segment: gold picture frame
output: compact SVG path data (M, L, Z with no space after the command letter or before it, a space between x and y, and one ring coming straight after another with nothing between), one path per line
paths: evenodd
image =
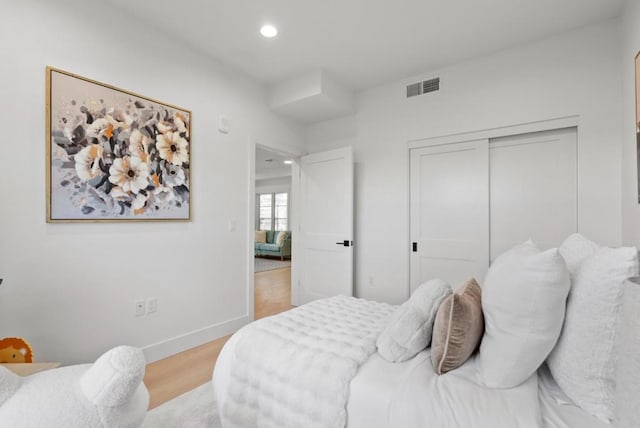
M191 215L191 111L56 68L46 66L46 174L47 222L175 221L190 221Z

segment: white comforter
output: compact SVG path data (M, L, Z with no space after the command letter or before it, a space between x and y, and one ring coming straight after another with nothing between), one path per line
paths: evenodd
M371 343L381 326L379 321L369 325L367 312L372 308L381 310L374 318L382 322L393 307L368 306L371 302L349 298L354 310L363 315L356 323L347 321L352 327L360 324L365 336L356 340L357 346L349 351L356 359L349 365L345 375L340 375L340 387L334 390L340 402L339 418L331 419L332 426L346 426L350 428L602 428L606 426L570 404L559 405L543 372L540 383L537 373L518 387L510 389L487 389L478 378L475 357L459 368L441 376L436 375L430 360L430 349L425 350L412 359L402 363L389 363L380 357ZM236 416L243 419L238 423L231 423L223 416L223 427L235 426L258 427L302 427L326 426L327 407L323 402L326 398L328 381L336 367L342 367L340 362L330 363L332 352L316 337L306 337L306 326L302 325L294 334L302 336L297 338L306 350L302 359L294 358L295 346L283 343L280 349L264 348L264 339L272 334L262 329L243 328L227 342L218 359L214 374L214 389L218 406L223 414L241 398L249 401ZM235 380L239 355L247 352L261 361L248 373L240 375L244 380ZM263 408L259 411L254 389L261 382L273 383L273 388L267 388L268 399L262 401ZM340 322L331 322L320 329L324 335L337 326L341 326ZM279 325L282 315L267 319L270 324ZM264 370L270 373L266 377L253 371ZM290 311L296 318L304 313ZM249 395L244 396L244 388L249 388ZM287 415L291 410L301 415ZM344 411L344 402L347 398L346 415ZM275 409L284 405L285 411ZM251 325L267 324L260 321ZM365 347L365 352L356 348ZM270 355L275 359L269 363ZM320 311L319 306L311 306Z
M313 302L296 309L252 323L234 336L232 355L225 361L228 366L223 384L216 380L218 397L224 389L224 396L220 399L223 427L271 427L275 428L294 427L345 427L347 418L346 406L349 395L349 385L359 368L376 350L375 341L395 307L390 305L340 296Z
M441 376L436 374L430 359L430 350L427 349L405 363L391 364L375 354L365 363L352 383L348 409L348 428L541 428L541 415L539 405L537 375L533 376L520 386L510 389L490 389L482 386L477 376L477 363L475 357L459 368Z

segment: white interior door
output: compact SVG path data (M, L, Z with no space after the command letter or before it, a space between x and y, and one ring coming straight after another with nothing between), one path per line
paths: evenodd
M577 138L576 127L493 139L490 143L490 185L491 241L490 253L492 261L507 249L530 238L542 249L557 247L569 235L577 231Z
M353 159L351 147L301 157L300 164L300 214L299 218L300 254L300 302L305 303L320 298L341 294L351 296L353 292Z
M476 141L415 149L411 150L411 190L410 201L412 250L411 255L411 293L423 282L435 278L441 278L455 287L472 276L482 282L489 263L489 188L488 139Z

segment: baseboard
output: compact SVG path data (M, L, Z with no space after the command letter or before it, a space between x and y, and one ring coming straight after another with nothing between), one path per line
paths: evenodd
M147 363L154 362L186 350L203 344L233 333L248 323L247 315L209 326L149 345L142 348Z

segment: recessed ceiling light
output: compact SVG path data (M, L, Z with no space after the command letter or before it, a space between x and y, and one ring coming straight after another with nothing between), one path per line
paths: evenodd
M283 163L289 165L293 163L293 161L291 160L284 160Z
M260 32L264 37L269 38L275 37L278 33L278 30L272 25L265 25L261 27Z

